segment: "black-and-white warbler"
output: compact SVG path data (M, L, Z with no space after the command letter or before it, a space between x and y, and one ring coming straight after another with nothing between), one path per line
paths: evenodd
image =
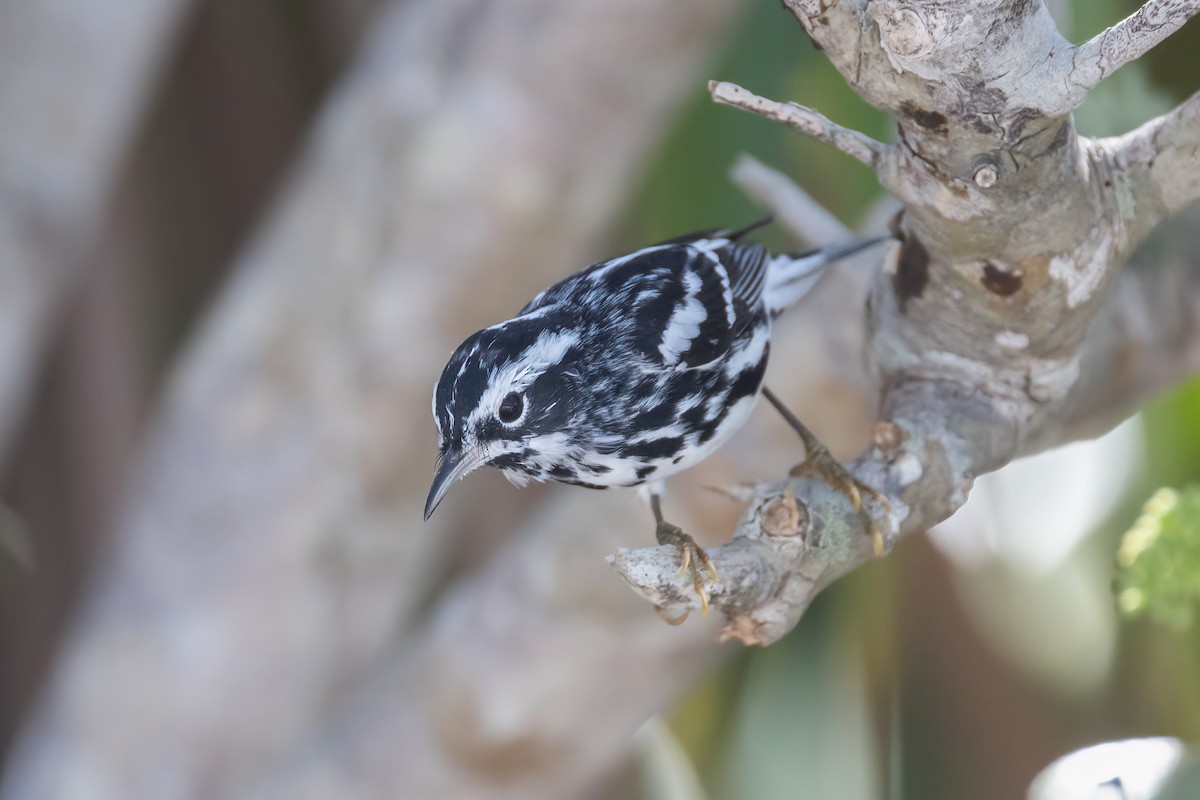
M516 485L549 479L594 488L645 485L658 524L657 541L679 547L684 571L690 567L705 608L708 602L701 569L716 577L711 561L689 536L664 520L660 508L661 480L701 462L743 425L756 402L767 366L772 320L808 292L829 265L881 240L862 240L795 255L771 255L763 245L740 241L743 235L766 221L735 231L709 231L676 239L593 265L538 294L516 317L473 334L453 353L436 386L432 408L439 432L440 462L424 509L427 520L454 482L483 465L497 467ZM862 507L854 482L801 425L810 462L852 494L856 507Z

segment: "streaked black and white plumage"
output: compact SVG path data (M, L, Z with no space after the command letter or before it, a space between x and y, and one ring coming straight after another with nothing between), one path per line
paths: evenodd
M703 460L744 424L758 397L768 359L772 319L803 297L830 264L878 241L858 241L796 255L771 255L764 246L739 240L754 225L740 231L710 231L670 241L594 265L541 292L513 318L472 334L452 355L436 387L432 405L440 440L440 462L424 511L427 519L455 481L483 465L500 468L516 485L548 479L595 488L654 484Z

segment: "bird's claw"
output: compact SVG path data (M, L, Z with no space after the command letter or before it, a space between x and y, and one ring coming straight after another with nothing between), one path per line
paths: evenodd
M699 546L692 537L676 526L661 520L657 526L656 537L659 544L677 547L680 555L681 566L676 576L681 577L690 571L692 575L694 588L700 600L702 615L707 615L710 603L710 593L708 585L719 580L717 569L704 549ZM686 620L689 612L685 610L682 615L676 618L664 617L670 624L677 625Z
M875 519L864 507L863 494L868 495L890 512L891 504L887 496L874 487L861 481L854 476L823 448L809 448L809 458L792 468L789 473L793 477L811 477L824 481L847 497L855 511L863 516L873 543L873 550L876 557L883 557L885 549L885 541L883 533Z
M851 503L855 511L864 517L876 557L884 555L885 543L884 535L872 515L864 510L862 494L869 494L890 512L891 504L887 496L875 488L856 479L779 399L765 385L762 390L764 395L802 439L806 450L806 460L793 467L789 474L794 477L802 476L813 477L822 480L843 493Z

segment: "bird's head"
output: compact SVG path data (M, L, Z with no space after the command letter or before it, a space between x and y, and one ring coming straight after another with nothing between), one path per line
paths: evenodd
M439 435L439 464L424 508L427 520L455 481L486 464L504 469L509 476L540 476L529 468L530 444L536 439L545 445L555 433L566 430L574 393L572 363L580 337L565 314L541 313L513 319L473 334L455 350L438 381L433 398L433 412Z

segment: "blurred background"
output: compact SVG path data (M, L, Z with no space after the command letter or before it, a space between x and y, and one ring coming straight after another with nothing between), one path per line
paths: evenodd
M67 659L87 660L122 608L165 615L157 603L214 549L246 493L288 488L271 502L299 515L270 528L294 543L310 517L354 544L330 557L338 580L358 587L388 584L390 564L418 571L402 598L364 591L317 611L294 599L260 613L286 628L277 613L315 614L326 622L327 648L349 650L348 665L302 683L328 706L441 608L544 504L572 487L509 488L491 475L451 494L435 529L417 524L436 444L427 395L451 346L477 328L508 315L551 279L594 260L702 227L742 225L762 214L727 177L736 156L745 152L787 173L851 227L864 221L881 198L875 178L860 165L791 131L708 101L706 79L731 80L769 98L794 99L881 140L890 138L889 121L854 95L777 2L650 3L591 35L629 45L623 52L579 46L555 24L538 22L538 3L460 4L454 10L494 21L427 58L421 42L446 39L457 17L421 11L421 0L197 0L156 6L114 120L89 125L89 95L123 76L89 69L87 35L122 37L121 25L89 34L67 0L0 0L0 49L19 54L0 60L0 192L0 241L27 222L37 234L0 247L0 291L13 299L50 272L57 276L38 298L28 346L32 365L0 383L17 408L0 432L0 763L14 764L19 732ZM1200 481L1200 381L1176 389L1103 438L1023 461L979 482L967 507L929 536L918 537L827 590L787 639L765 650L724 649L692 687L638 732L634 758L615 757L570 796L685 800L802 797L1020 798L1036 772L1061 754L1098 741L1155 734L1200 742L1200 633L1147 620L1122 621L1113 596L1118 542L1154 489ZM1082 134L1115 135L1169 109L1198 88L1200 28L1194 23L1097 89L1076 118ZM287 409L244 388L264 369L239 349L242 335L287 354L281 372L329 357L339 365L279 386L318 397L280 432L270 428ZM427 93L462 91L460 118L495 134L504 164L545 160L559 173L541 182L486 167L455 125L421 129ZM400 119L374 145L427 153L419 163L374 175L371 160L322 206L321 180L346 172L330 153L353 147L374 113ZM343 297L336 286L352 272L312 265L309 296L272 300L292 265L310 257L306 235L389 265ZM514 67L516 83L560 75L539 111L517 92L489 94L457 73L502 68L517 25L529 26L529 53ZM240 446L278 453L221 478L205 439L222 426L195 425L234 396ZM1065 34L1079 42L1135 10L1134 0L1077 0L1051 4ZM866 435L836 428L839 408L806 396L802 414L847 457ZM111 600L125 576L162 566L154 549L181 521L170 568L133 600ZM296 234L298 226L368 209L396 231L364 245L356 224ZM21 109L65 102L53 125L72 125L103 144L47 139ZM288 482L293 457L309 464L315 486L358 478L310 516L303 482ZM360 358L349 366L307 327L312 317L333 320ZM710 520L712 542L730 531L738 510L708 497L696 500ZM764 475L739 475L736 458L712 469L726 482L765 476L800 448L757 458ZM232 593L254 613L262 594L306 590L264 579ZM352 453L304 443L311 425L353 442ZM27 72L46 62L62 85L43 94ZM524 210L480 223L494 194ZM1176 224L1161 231L1149 252L1196 233ZM404 236L419 228L425 237L429 259L405 251ZM650 524L623 532L619 545L649 544ZM599 550L589 555L596 582L615 582ZM599 166L576 166L571 147L595 147ZM302 333L260 331L275 315L290 318ZM347 380L357 393L352 421L336 397ZM263 514L238 532L237 548L260 537ZM685 479L671 502L690 503L702 481ZM439 159L462 164L461 174L420 171ZM60 51L30 55L45 27ZM413 262L448 272L441 284L416 274ZM644 118L622 81L650 95ZM774 372L803 352L782 343ZM479 202L455 205L448 181ZM391 186L407 199L378 211ZM390 320L425 308L408 328ZM303 735L272 744L275 759ZM61 692L82 685L68 668ZM773 244L795 244L774 230Z

